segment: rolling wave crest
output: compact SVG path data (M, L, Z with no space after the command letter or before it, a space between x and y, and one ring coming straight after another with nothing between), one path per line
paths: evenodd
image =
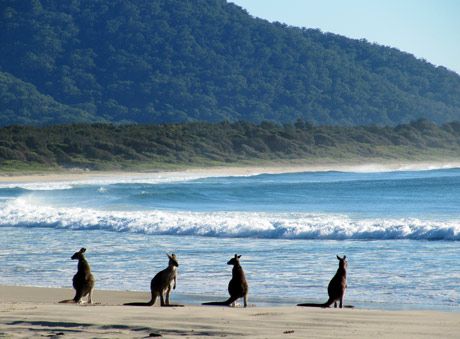
M335 240L354 239L384 240L389 239L440 240L460 241L460 220L434 221L415 219L364 219L356 220L344 215L326 214L294 213L227 212L192 212L159 210L147 211L104 211L92 209L72 208L61 208L50 206L40 206L26 198L18 198L4 203L0 212L0 226L37 227L48 227L80 230L93 229L121 232L131 232L164 235L191 235L221 237L239 237L297 239L330 239Z

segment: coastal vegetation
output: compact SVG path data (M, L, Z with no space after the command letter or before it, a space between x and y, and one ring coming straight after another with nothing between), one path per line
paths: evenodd
M312 163L333 161L340 162L383 160L421 160L458 158L460 154L460 121L437 125L424 119L392 127L364 126L347 127L331 126L318 126L299 120L294 123L278 124L271 122L254 123L246 122L195 123L151 125L74 124L43 127L21 126L0 127L0 168L1 172L26 171L38 171L74 168L98 170L119 169L134 169L141 170L182 168L197 166L228 165L283 162Z
M197 121L217 122L230 121L293 123L299 118L316 124L339 125L395 125L423 118L439 123L460 120L460 75L443 67L438 67L399 50L312 29L292 27L252 17L242 8L223 0L201 1L179 0L88 0L74 1L30 0L18 1L0 1L0 126L19 124L41 125L104 122L121 123L171 123ZM221 151L209 150L219 160L239 158L238 151L220 157ZM147 156L128 145L134 159ZM299 147L290 148L297 155L311 152ZM181 128L199 129L199 124ZM119 150L118 157L130 157ZM249 147L258 153L258 148L245 143ZM37 160L41 159L42 153L37 153ZM88 129L104 128L93 126Z

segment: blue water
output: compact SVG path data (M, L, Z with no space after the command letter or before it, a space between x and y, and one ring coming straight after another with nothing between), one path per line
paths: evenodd
M69 259L73 252L84 246L100 289L135 290L148 290L150 279L168 263L164 252L176 252L180 262L178 287L173 296L174 300L196 303L204 301L202 297L224 297L231 270L225 263L235 253L242 254L242 260L250 285L250 300L257 304L290 304L327 299L327 284L337 268L336 254L346 255L349 260L349 278L346 302L362 307L396 309L436 309L460 311L460 169L374 173L317 172L237 177L163 176L156 174L133 177L118 177L69 182L0 183L0 284L48 286L69 286L77 265Z

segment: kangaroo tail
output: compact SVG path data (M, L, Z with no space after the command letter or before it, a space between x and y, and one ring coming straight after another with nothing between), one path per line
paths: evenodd
M125 303L122 305L129 306L152 306L154 305L156 300L156 296L151 295L153 296L149 302L141 302Z
M77 302L73 299L68 299L70 300L64 300L58 302L60 303L75 303Z
M153 306L153 303L149 302L133 302L131 303L125 303L122 305L129 306Z
M321 304L315 303L305 303L297 304L297 306L308 307L319 307L326 308L330 307L333 304L334 300L332 299L330 299L326 302Z
M128 303L122 305L129 306L152 306L154 305L156 300L157 300L157 296L152 290L152 296L149 302L147 303ZM163 299L160 300L163 301Z
M232 296L230 298L225 301L221 302L210 302L202 303L202 305L220 306L227 306L231 304L238 299L238 297Z
M125 303L122 305L129 306L153 306L156 298L155 298L147 302L139 302Z
M202 303L202 305L219 306L226 306L231 305L225 301L222 302L208 302Z
M321 304L315 303L300 303L302 304L297 304L297 306L308 307L322 307L324 308L329 306L326 306L326 303Z

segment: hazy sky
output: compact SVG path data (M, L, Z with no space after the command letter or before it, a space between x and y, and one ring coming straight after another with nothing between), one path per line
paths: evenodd
M246 9L251 15L273 21L277 21L294 26L320 29L324 32L332 32L352 38L364 38L369 41L388 46L394 47L424 59L436 65L442 65L460 74L460 0L229 0Z

